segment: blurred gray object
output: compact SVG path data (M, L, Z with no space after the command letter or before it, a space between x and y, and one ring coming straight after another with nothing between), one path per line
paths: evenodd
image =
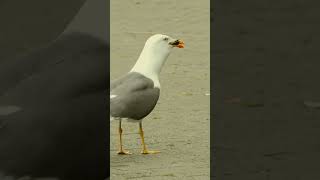
M62 0L49 1L35 0L22 1L18 0L1 0L0 3L0 54L0 62L8 57L12 57L14 55L20 54L32 49L43 45L57 38L78 12L80 7L84 4L85 0L70 0L66 1Z
M0 176L13 179L23 178L27 180L39 177L56 177L62 180L72 180L103 179L108 177L109 153L109 128L107 124L107 101L106 94L109 84L108 64L109 54L108 40L109 32L108 24L109 8L107 1L95 0L89 0L84 4L84 0L61 1L45 1L33 0L26 2L7 1L0 1L0 20L7 25L2 31L2 25L0 31L0 152Z

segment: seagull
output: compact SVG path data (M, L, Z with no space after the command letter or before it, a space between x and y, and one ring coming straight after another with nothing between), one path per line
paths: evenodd
M5 91L0 96L0 180L2 180L1 173L22 179L26 176L41 178L54 177L60 180L70 180L105 179L110 173L108 168L109 156L107 150L109 143L109 129L106 125L107 112L105 107L107 106L106 96L108 89L109 76L106 72L108 64L108 44L87 34L75 33L60 36L58 40L24 57L16 60L22 64L12 64L14 70L20 68L20 72L30 73L23 77L16 73L18 81L14 81L6 86L0 84L0 89ZM5 70L0 67L2 73L11 75L12 69ZM34 70L29 70L28 64L23 62L28 62L34 65Z
M42 29L40 37L37 33L28 34L28 45L35 47L32 51L24 52L19 48L23 37L10 52L16 52L10 56L5 54L8 59L0 59L0 180L42 180L102 180L110 177L109 160L109 128L106 124L108 103L106 98L109 90L109 30L108 26L109 18L106 13L110 2L98 0L83 0L69 4L65 7L61 7L62 3L52 7L45 3L41 3L37 6L24 7L28 12L34 11L39 12L45 9L64 9L71 12L68 18L63 12L51 13L50 20L64 21L66 26L58 31L58 23L54 23L50 28L44 28L38 23L31 23ZM7 10L16 15L20 19L15 23L29 22L15 6ZM49 37L49 33L57 35L40 46L37 42L45 37ZM8 34L14 38L18 34ZM47 22L48 18L40 18ZM17 4L13 1L13 5ZM1 58L3 50L0 54Z
M139 132L142 144L142 154L155 154L160 152L158 151L152 151L147 149L144 138L144 133L142 125L142 121L146 116L150 114L156 105L160 94L160 89L159 74L169 55L174 47L180 48L184 48L184 42L179 39L174 39L169 36L161 34L157 34L148 38L142 51L136 63L128 73L121 77L111 82L110 89L110 121L117 120L119 121L119 148L118 155L127 155L132 153L123 149L122 135L123 131L121 126L122 120L127 120L130 122L135 122L139 123Z

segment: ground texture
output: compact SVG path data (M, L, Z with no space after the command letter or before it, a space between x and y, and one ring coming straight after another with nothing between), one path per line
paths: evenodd
M209 40L209 0L194 1L166 0L139 1L111 0L111 80L129 71L138 57L146 39L153 34L160 33L183 39L186 45L185 49L175 49L169 57L160 77L161 85L161 96L158 104L153 112L143 121L147 145L152 150L160 150L161 153L154 155L140 155L141 146L138 130L138 124L126 122L123 124L124 134L124 147L134 154L129 156L117 156L118 145L117 122L111 122L111 143L110 150L111 180L135 179L148 180L173 180L177 179L190 180L208 180L210 175L210 143L209 131L210 121L209 117L210 99L210 60L209 51L210 47Z

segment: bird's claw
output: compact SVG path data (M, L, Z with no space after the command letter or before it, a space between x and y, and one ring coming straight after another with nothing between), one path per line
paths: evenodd
M161 152L159 151L145 150L142 150L141 154L156 154Z
M119 150L117 154L120 155L129 155L133 154L128 151L120 150L120 152Z

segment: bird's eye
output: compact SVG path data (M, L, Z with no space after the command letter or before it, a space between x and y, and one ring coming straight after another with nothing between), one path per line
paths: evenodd
M167 41L168 41L168 37L165 37L164 40Z

